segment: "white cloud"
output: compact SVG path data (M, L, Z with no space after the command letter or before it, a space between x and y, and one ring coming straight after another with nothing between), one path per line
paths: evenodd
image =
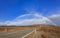
M60 14L54 14L48 17L52 18L56 18L60 17Z
M50 16L47 17L52 20L55 24L60 25L60 14L54 14Z
M40 24L55 24L53 22L46 17L45 17L38 13L34 13L36 14L25 14L17 17L13 20L11 21L1 22L0 24L3 25L27 25Z

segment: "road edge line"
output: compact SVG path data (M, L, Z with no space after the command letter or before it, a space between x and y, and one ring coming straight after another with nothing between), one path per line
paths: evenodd
M35 30L31 32L22 37L23 38L24 38L34 32Z

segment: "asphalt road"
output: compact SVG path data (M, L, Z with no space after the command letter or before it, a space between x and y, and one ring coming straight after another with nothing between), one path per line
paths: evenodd
M33 29L29 29L27 30L22 30L9 32L4 32L0 33L0 38L20 38L33 31Z

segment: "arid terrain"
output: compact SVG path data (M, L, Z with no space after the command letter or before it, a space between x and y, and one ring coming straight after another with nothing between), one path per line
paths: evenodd
M0 32L5 32L12 31L21 30L28 29L35 28L32 26L0 26Z
M15 37L13 37L13 35L17 36L15 34L18 34L19 35L19 37L16 37L16 38L19 38L23 34L23 36L24 38L60 38L60 26L55 26L55 25L36 24L32 26L0 26L0 35L2 34L2 36L0 36L0 38L5 38L4 34L6 34L9 33L13 31L14 32L14 31L19 31L17 33L11 34L10 35L6 35L7 38L15 38ZM30 33L30 30L32 32L31 34L29 34ZM26 37L24 37L25 35L27 35ZM19 34L19 32L22 32ZM26 32L24 33L24 31ZM28 33L29 35L27 35ZM9 36L9 37L7 37L7 36ZM20 30L23 30L23 31ZM32 32L33 31L33 32ZM4 36L4 37L3 36ZM12 36L12 37L11 36Z
M33 31L34 29L34 27L32 26L0 26L0 38L21 38L27 34Z
M35 25L36 30L35 34L34 32L32 33L28 36L25 38L60 38L60 26L51 25L39 24L37 25Z

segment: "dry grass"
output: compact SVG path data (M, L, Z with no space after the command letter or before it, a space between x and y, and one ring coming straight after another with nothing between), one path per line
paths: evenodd
M30 26L0 26L0 32L6 32L10 31L21 30L30 29L34 27Z
M54 26L54 25L44 25L44 24L38 24L38 25L35 25L35 27L37 30L36 30L37 33L36 33L36 35L35 34L31 34L29 36L27 36L27 38L60 38L60 26ZM35 36L34 35L35 35ZM33 36L34 36L34 37Z
M38 30L41 34L42 38L60 38L60 26L48 25L42 25L35 27L37 28L37 32Z
M36 28L36 30L37 32L35 36L35 33L33 33L26 37L27 38L60 38L60 26L49 25L39 24L38 25L30 26L8 26L0 27L0 32L5 31L3 32L7 31L5 32L9 31L14 30L22 30L27 29ZM38 37L35 37L36 35Z

